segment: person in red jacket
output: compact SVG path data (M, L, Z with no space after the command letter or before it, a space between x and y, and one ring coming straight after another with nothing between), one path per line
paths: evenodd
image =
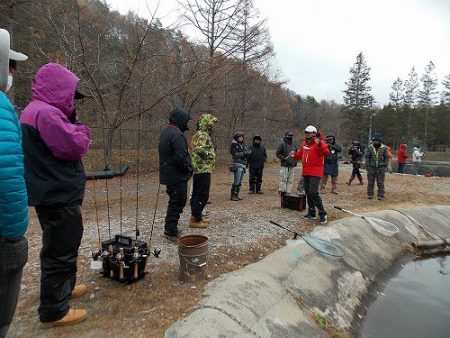
M316 207L319 214L321 224L327 223L327 214L324 208L322 200L319 193L320 182L323 176L324 168L324 158L328 155L330 151L326 143L322 139L321 135L319 134L314 126L308 126L305 130L305 139L302 143L299 151L292 153L292 157L296 160L302 160L302 175L304 183L304 188L308 205L308 213L302 217L305 219L316 219Z
M406 144L401 144L398 153L398 173L403 174L404 174L404 168L406 164L406 159L410 157L407 154L406 148Z

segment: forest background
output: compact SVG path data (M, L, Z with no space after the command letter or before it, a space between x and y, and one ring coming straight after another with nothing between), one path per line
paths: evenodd
M57 62L66 66L80 77L82 90L93 96L77 106L77 116L93 130L93 146L108 165L123 150L156 149L160 131L168 122L168 113L176 106L190 111L193 118L188 137L195 133L195 122L202 112L208 112L220 118L213 138L220 151L227 151L234 130L245 130L248 144L253 135L261 135L267 148L275 148L287 130L293 130L298 141L306 125L312 124L325 134L336 135L338 142L347 145L354 139L366 144L373 133L378 132L383 135L385 143L397 149L400 143L407 143L410 149L416 145L432 151L445 151L450 143L450 74L443 79L437 79L433 62L423 65L423 71L412 67L407 79L396 78L394 73L392 87L387 89L391 101L382 106L375 102L370 89L370 69L362 52L358 54L347 79L342 79L343 104L320 99L291 90L276 65L274 53L265 19L261 19L253 0L180 0L179 5L183 10L184 16L181 21L197 30L203 42L194 41L177 27L163 27L157 16L147 20L134 13L122 15L100 0L1 0L0 5L0 26L8 30L12 38L12 47L28 55L29 59L20 68L10 95L19 111L31 100L31 83L36 70L47 62ZM440 80L444 91L439 93L436 89Z

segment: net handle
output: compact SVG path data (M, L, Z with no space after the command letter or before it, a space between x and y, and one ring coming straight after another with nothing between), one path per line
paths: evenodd
M336 209L340 210L353 215L359 217L363 219L366 219L365 216L364 216L360 214L355 213L341 207L334 205L333 207Z

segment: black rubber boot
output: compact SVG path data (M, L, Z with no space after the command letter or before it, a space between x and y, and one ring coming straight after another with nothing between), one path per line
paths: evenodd
M230 200L235 201L239 201L239 199L237 197L236 189L236 185L233 184L231 188Z
M261 187L262 183L256 183L256 193L259 194L263 194L262 190L261 192Z
M238 200L242 200L243 199L239 197L239 195L241 184L240 184L236 186L235 189L235 196Z

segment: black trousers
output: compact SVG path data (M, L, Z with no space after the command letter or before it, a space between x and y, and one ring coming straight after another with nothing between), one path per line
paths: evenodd
M324 208L323 203L321 197L319 193L319 187L321 179L320 177L310 176L303 176L305 194L307 199L308 207L308 214L315 216L316 214L316 207L320 216L323 216L327 214Z
M263 173L263 167L251 167L250 165L249 172L249 191L257 192L261 190L262 181Z
M169 197L169 199L165 221L165 234L170 236L174 236L178 235L178 223L181 213L182 213L187 201L187 180L182 180L172 184L166 186L166 190Z
M69 299L76 282L77 263L78 251L83 233L83 225L81 211L81 202L77 202L69 205L57 206L53 205L49 206L36 206L36 210L43 233L42 236L42 247L40 255L41 265L41 274L40 303L38 311L41 322L49 322L58 320L65 316L69 309Z
M202 219L202 212L209 198L209 195L211 183L211 173L199 173L193 175L193 186L191 199L190 203L192 216L198 219Z
M0 312L0 338L6 337L7 332L13 319L19 295L23 268L28 259L28 245L27 240L23 237L17 240L11 241L7 239L0 237Z
M351 173L350 181L352 181L356 175L361 182L362 180L362 176L360 172L361 163L354 163L353 166L352 175Z

